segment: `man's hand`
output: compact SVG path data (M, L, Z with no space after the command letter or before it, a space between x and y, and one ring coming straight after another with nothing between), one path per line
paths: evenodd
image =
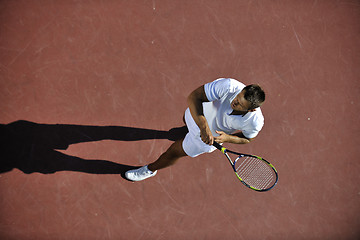
M230 138L230 135L229 135L222 131L216 131L217 135L218 133L219 135L218 137L214 137L214 140L218 143L220 143L229 142Z
M212 145L214 141L214 138L208 126L207 126L203 128L202 128L200 132L200 136L203 142L209 145Z

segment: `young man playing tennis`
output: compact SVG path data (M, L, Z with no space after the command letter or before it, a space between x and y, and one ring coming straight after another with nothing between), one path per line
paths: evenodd
M195 157L201 154L206 153L213 152L216 148L212 145L214 141L220 143L229 142L227 143L245 144L254 139L262 128L264 123L264 119L260 107L265 100L265 94L261 87L255 84L246 86L236 80L228 78L221 78L201 86L193 91L187 99L189 108L185 111L185 122L189 131L183 139L175 141L155 162L137 169L128 171L125 174L126 178L133 181L140 181L156 175L157 170L173 165L179 158L186 156Z

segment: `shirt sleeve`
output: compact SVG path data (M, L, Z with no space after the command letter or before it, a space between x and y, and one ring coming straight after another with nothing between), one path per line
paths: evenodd
M261 130L264 124L264 118L262 117L257 116L249 126L242 130L243 135L247 138L252 139L250 138L255 138Z
M205 83L204 88L207 99L211 102L219 99L229 92L230 86L230 79L226 78L221 78L206 84Z

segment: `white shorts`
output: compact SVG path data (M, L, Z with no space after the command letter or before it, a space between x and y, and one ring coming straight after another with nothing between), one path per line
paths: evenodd
M183 149L187 155L191 157L195 157L201 154L205 153L209 153L215 151L216 149L214 146L208 145L204 143L201 139L200 134L200 130L199 128L193 119L190 112L189 107L185 112L185 122L189 131L185 137L182 144Z

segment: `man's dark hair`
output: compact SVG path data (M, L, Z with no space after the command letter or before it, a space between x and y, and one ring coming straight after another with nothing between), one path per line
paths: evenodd
M260 106L265 100L265 93L261 87L259 85L255 84L252 84L247 86L243 89L245 90L244 98L251 103L249 111L250 110L254 109Z

